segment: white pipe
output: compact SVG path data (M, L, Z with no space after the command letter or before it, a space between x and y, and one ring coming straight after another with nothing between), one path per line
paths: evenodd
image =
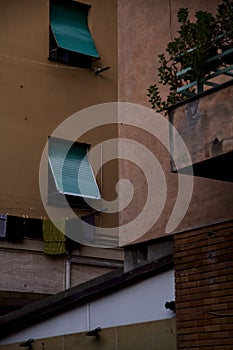
M66 258L65 265L65 289L69 289L71 286L71 263L70 258Z
M100 162L101 163L100 166L101 164L100 173L100 185L101 193L103 193L103 147L102 142L100 146L101 146Z
M87 331L90 331L90 305L88 302L86 305L86 327Z

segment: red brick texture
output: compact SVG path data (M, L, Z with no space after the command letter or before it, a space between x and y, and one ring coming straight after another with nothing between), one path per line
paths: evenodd
M174 238L174 249L176 292L176 311L177 333L177 350L184 349L194 350L201 349L205 350L214 349L228 350L233 349L233 244L233 221L228 223L215 225L202 229L176 234Z

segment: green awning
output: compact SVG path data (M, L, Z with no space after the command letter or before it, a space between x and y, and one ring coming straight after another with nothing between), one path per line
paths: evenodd
M58 192L68 195L99 199L101 198L100 194L94 175L92 168L87 156L87 146L79 143L74 143L51 137L49 140L49 163Z
M70 51L90 56L95 58L99 58L99 55L96 49L95 45L88 27L88 20L87 22L89 6L77 3L78 2L70 1L65 2L63 1L51 1L50 18L50 23L52 31L58 47Z

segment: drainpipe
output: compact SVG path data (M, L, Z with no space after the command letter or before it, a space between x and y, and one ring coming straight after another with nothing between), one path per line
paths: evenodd
M71 260L69 256L67 259L66 257L65 264L65 289L69 289L71 286Z
M90 305L88 302L86 305L86 330L89 331L90 331Z

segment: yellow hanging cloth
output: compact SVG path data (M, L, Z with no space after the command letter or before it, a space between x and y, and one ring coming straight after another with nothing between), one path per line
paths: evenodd
M46 254L50 254L54 255L58 254L62 254L66 252L65 246L65 242L66 238L62 231L64 232L65 225L65 221L61 221L57 222L57 226L61 229L60 230L49 220L44 220L43 223L43 228L44 248L44 253Z

